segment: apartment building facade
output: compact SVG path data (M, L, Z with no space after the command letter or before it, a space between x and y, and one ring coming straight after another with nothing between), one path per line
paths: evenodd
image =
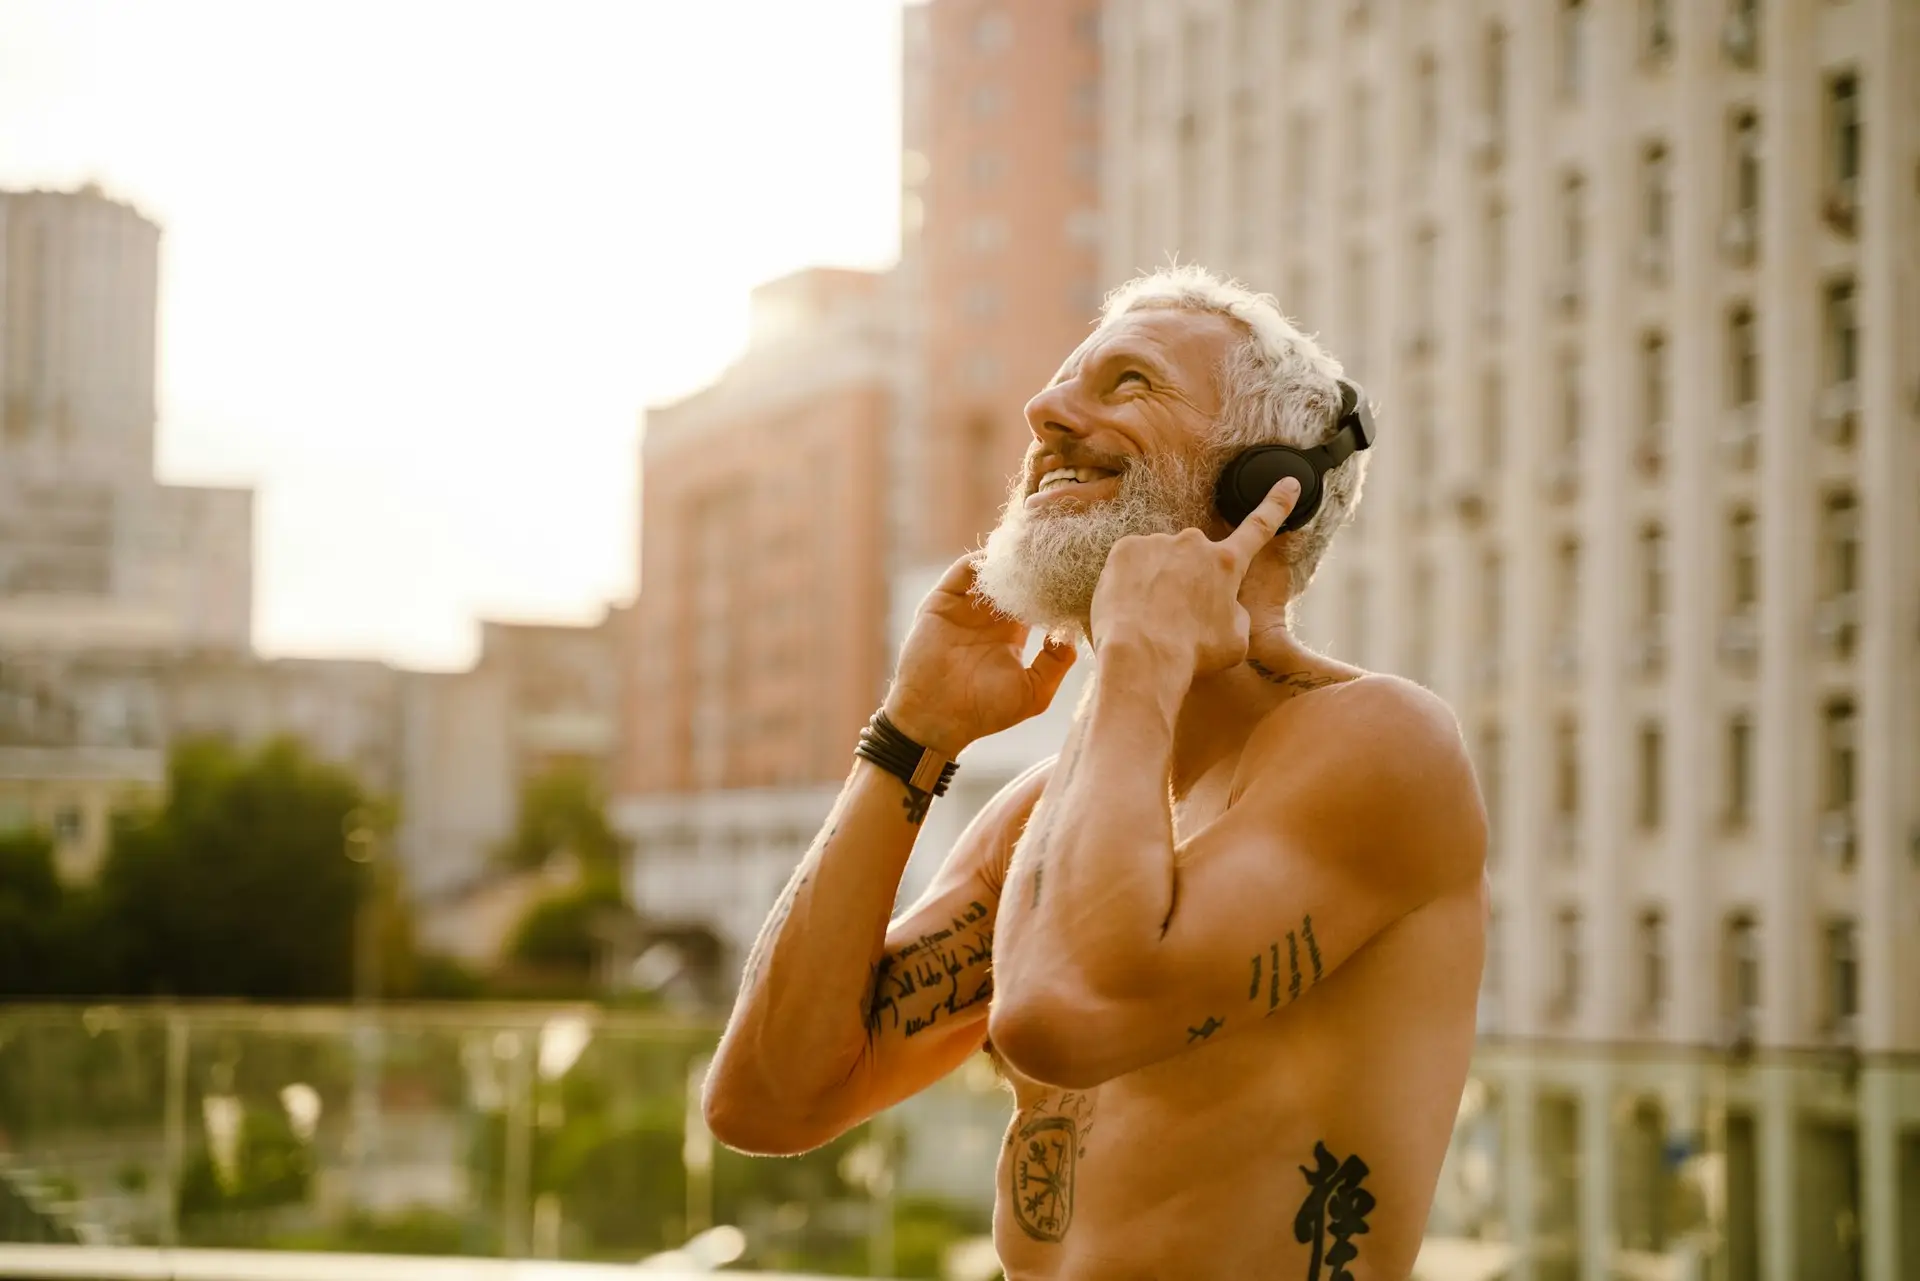
M1731 1276L1900 1275L1900 1222L1920 1206L1920 1120L1894 1084L1920 1042L1920 86L1920 9L1902 0L1188 0L1107 6L1106 276L1176 253L1253 282L1325 341L1380 404L1381 442L1363 506L1302 605L1304 637L1336 654L1429 683L1456 707L1490 807L1495 915L1482 1013L1486 1032L1594 1045L1645 1041L1761 1055L1751 1075L1648 1084L1620 1065L1516 1066L1503 1088L1511 1178L1574 1160L1590 1177L1566 1185L1571 1275L1599 1275L1618 1244L1621 1111L1653 1099L1655 1147L1694 1134L1751 1176L1729 1214ZM1866 1199L1850 1239L1805 1210L1846 1185ZM1766 1065L1788 1047L1816 1047L1833 1076L1782 1074ZM1529 1209L1506 1226L1539 1235Z

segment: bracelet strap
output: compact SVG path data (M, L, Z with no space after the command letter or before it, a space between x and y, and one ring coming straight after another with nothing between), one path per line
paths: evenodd
M907 736L887 718L883 710L877 710L861 733L855 753L898 778L916 792L934 796L944 796L957 770L957 763L934 750L923 746Z

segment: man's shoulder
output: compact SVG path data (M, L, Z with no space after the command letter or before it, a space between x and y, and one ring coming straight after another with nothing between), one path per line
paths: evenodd
M1265 793L1279 806L1296 806L1310 798L1309 812L1371 847L1379 857L1396 862L1413 859L1471 866L1476 877L1484 850L1485 818L1474 773L1454 712L1438 694L1414 681L1385 673L1362 673L1300 695L1277 708L1251 740L1241 777L1246 796Z

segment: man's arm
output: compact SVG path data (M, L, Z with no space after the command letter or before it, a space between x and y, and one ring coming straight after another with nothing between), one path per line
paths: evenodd
M1485 821L1453 720L1436 698L1405 682L1376 676L1313 695L1315 706L1295 705L1285 735L1256 733L1239 773L1238 795L1223 817L1175 849L1167 784L1176 698L1147 658L1116 645L1102 651L1095 693L1061 758L1032 833L1015 854L999 918L993 1041L1015 1068L1054 1085L1085 1088L1243 1029L1284 1009L1331 975L1381 930L1458 882L1471 885L1480 875Z
M1011 847L1045 779L1040 766L1009 785L968 827L922 899L889 925L888 916L919 824L902 782L859 760L826 826L775 905L746 965L739 997L707 1079L703 1110L712 1133L731 1147L766 1155L793 1154L815 1148L945 1075L983 1044L994 919Z

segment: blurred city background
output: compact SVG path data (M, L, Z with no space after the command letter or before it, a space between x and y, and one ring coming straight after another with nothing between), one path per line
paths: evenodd
M989 1281L994 1160L1010 1105L984 1061L814 1155L756 1162L715 1146L692 1099L753 934L829 808L912 609L939 569L990 529L1027 437L1021 411L1122 280L1177 254L1271 291L1377 399L1382 442L1364 504L1300 609L1309 644L1431 685L1456 708L1491 811L1494 912L1477 1057L1419 1267L1425 1281L1920 1279L1920 3L1907 0L1026 0L517 7L0 4L0 1103L0 1276L82 1275L43 1245L99 1246L84 1276L290 1277L318 1252L522 1258L677 1267ZM925 827L901 893L916 894L972 812L1062 738L1071 688L1047 716L976 746ZM252 1248L250 1271L149 1271L138 1247Z

